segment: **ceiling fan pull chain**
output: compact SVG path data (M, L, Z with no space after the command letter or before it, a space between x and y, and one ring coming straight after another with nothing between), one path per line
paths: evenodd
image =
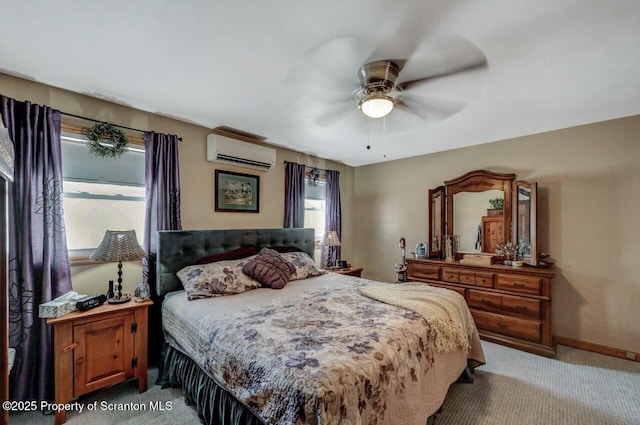
M387 148L386 129L386 117L383 117L382 119L382 123L383 129L382 127L383 139L383 158L385 158L387 157L386 152Z
M366 149L369 150L371 149L370 142L370 138L371 130L370 132L371 123L371 119L367 117L367 144Z

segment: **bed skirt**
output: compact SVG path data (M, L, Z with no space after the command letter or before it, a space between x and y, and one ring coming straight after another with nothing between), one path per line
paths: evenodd
M183 353L166 343L162 355L162 362L158 379L155 385L161 385L162 390L170 387L183 389L186 405L194 405L201 420L208 425L266 425L263 421L258 418L244 405L225 389L219 385L191 359ZM472 383L474 370L477 362L468 359L468 365L456 382L460 383ZM438 411L427 419L426 425L434 425Z
M183 353L167 344L164 345L161 368L157 383L163 389L168 387L181 388L184 394L186 405L195 405L198 415L205 424L212 425L265 425L250 410L226 390L219 385L193 361Z

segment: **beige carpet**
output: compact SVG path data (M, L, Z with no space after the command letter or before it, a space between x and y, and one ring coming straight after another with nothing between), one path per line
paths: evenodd
M640 363L596 354L559 345L556 359L550 359L482 341L488 364L476 369L474 384L455 384L450 389L441 413L436 420L436 425L580 425L640 425Z
M67 425L140 425L144 424L157 425L171 424L176 425L199 424L200 421L194 407L185 405L182 393L179 389L162 389L154 384L158 373L157 369L151 368L148 375L149 389L143 394L138 393L136 380L130 381L102 390L97 391L79 401L84 407L82 413L71 411L67 413ZM10 425L54 425L54 415L36 412L34 413L19 413L10 415ZM139 411L123 410L121 404L139 407ZM97 410L89 411L87 407L97 402ZM157 407L162 406L163 411ZM102 403L107 403L103 408Z
M640 363L600 355L562 346L558 346L558 355L554 360L482 341L488 363L476 370L474 384L455 384L451 387L441 413L436 420L437 425L640 425ZM153 424L198 424L199 420L193 408L185 405L180 390L170 389L162 390L153 384L145 394L138 394L135 382L128 382L96 393L80 402L85 406L95 402L134 404L148 407L145 411L100 410L68 413L69 425ZM12 414L10 425L53 425L53 416L37 412ZM150 369L149 383L153 383L157 375L156 369ZM153 403L163 405L165 410L151 410Z

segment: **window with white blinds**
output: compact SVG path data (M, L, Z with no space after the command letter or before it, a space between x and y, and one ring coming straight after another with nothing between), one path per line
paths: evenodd
M142 242L145 211L145 156L143 146L129 144L129 150L117 158L103 158L90 154L84 136L76 134L63 133L61 138L63 171L64 210L67 241L70 257L87 257L98 246L107 228L130 228L135 229L139 244Z
M313 180L306 176L305 181L305 205L304 228L314 228L315 232L315 238L316 246L321 240L325 231L326 188L326 181L318 179Z

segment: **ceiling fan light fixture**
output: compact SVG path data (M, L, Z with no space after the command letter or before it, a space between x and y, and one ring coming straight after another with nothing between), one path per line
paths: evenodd
M370 95L364 98L359 104L360 109L368 118L382 118L391 112L395 104L394 99L385 95L375 94L377 95Z

